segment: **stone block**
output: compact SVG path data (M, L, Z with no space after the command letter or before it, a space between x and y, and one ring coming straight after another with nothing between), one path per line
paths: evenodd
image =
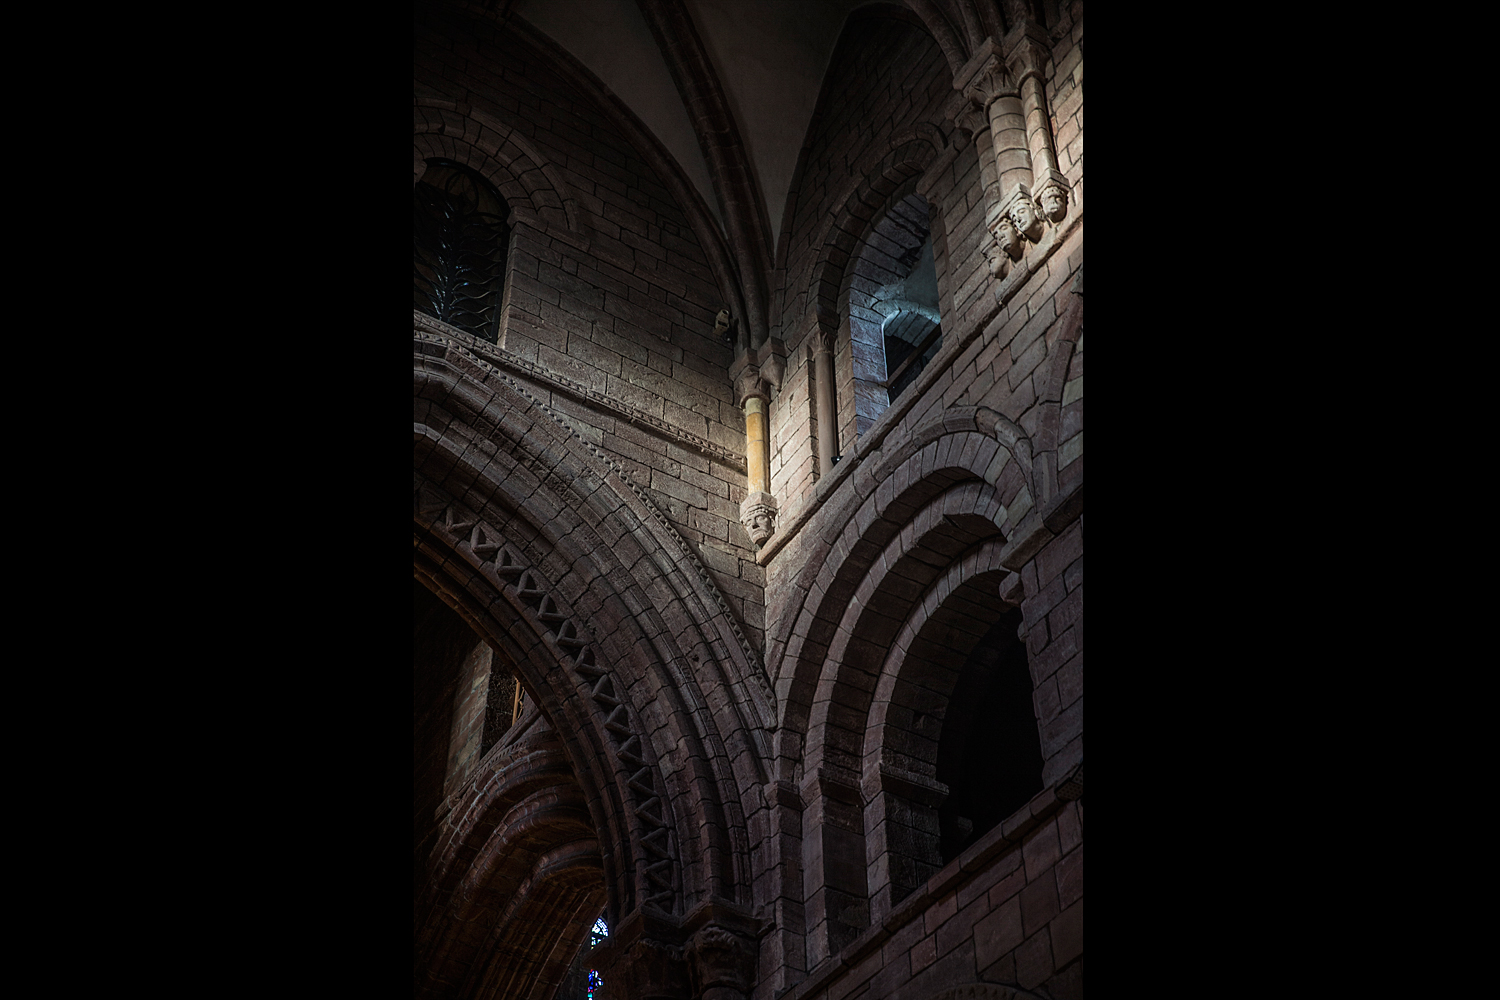
M975 958L977 965L982 969L993 964L1006 954L1017 948L1024 941L1020 898L1013 897L976 924L974 928Z

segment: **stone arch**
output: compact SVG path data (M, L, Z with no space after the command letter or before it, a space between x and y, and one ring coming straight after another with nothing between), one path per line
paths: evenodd
M972 548L947 566L912 606L882 662L872 695L863 745L862 773L867 866L882 879L870 887L872 920L882 920L898 902L943 867L938 845L937 808L953 790L943 783L937 752L947 730L948 709L965 662L983 638L1013 605L1000 594L1010 570L1003 565L1004 539L996 536ZM1034 727L1029 735L1037 745L1037 776L1040 780L1040 744Z
M526 740L508 742L501 752L486 756L482 776L454 811L456 819L438 859L441 872L418 915L417 995L460 995L550 998L580 944L587 914L597 912L606 899L597 829L555 731L536 731L544 717L532 711Z
M819 247L808 288L809 300L816 311L831 315L838 312L848 266L858 242L901 186L922 174L943 149L940 133L934 128L902 136L882 154L857 164L834 202L837 207L813 238L813 245Z
M428 157L440 157L458 162L479 172L497 188L515 213L515 220L542 231L562 231L586 239L591 228L584 210L559 172L521 132L488 113L454 101L417 96L414 100L414 167L420 180L421 163Z
M1038 431L1035 478L1040 488L1040 500L1045 507L1061 494L1069 493L1081 486L1083 479L1083 298L1081 272L1073 287L1073 301L1064 317L1058 337L1051 345L1048 372L1039 400L1041 411Z
M884 346L863 328L870 318L856 315L851 307L851 291L872 242L889 240L901 226L892 221L892 213L901 214L903 200L914 194L924 173L944 148L940 131L930 126L897 137L880 155L872 154L856 165L846 186L834 202L839 206L813 240L820 248L812 269L808 293L814 315L838 322L834 342L836 414L840 439L847 444L889 404L883 382L886 378ZM939 207L918 194L927 212L926 227L934 243L945 243ZM859 275L868 283L869 275Z
M1008 539L1033 505L1029 483L1030 449L1023 433L991 410L963 407L923 426L884 458L866 459L875 468L854 474L855 494L837 509L824 509L804 530L826 539L828 558L811 560L792 589L806 598L782 617L783 627L769 642L779 698L778 779L799 789L803 816L803 888L811 963L836 952L870 924L870 886L863 863L853 868L834 859L866 856L863 783L870 700L888 644L936 576L969 549L991 538Z
M764 670L691 552L625 473L596 453L521 385L487 364L470 338L418 325L414 332L415 558L416 573L514 666L560 734L561 752L577 776L593 829L604 835L599 851L612 923L647 906L671 920L705 899L747 904L755 874L743 832L761 794L772 713Z
M803 599L778 620L778 627L768 635L767 660L776 687L783 780L794 780L785 765L800 760L818 679L838 622L871 565L890 541L922 506L960 480L980 480L995 488L1007 512L1000 532L1009 538L1034 504L1031 443L1025 432L1006 417L984 407L952 407L938 418L921 425L904 440L888 446L888 453L871 455L854 475L854 492L844 503L826 508L805 529L828 545L829 558L808 560L791 589Z

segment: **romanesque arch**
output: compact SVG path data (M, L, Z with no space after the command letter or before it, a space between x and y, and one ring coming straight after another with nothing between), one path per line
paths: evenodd
M905 803L942 793L931 773L936 755L889 755L881 737L896 731L885 714L872 730L871 705L893 642L944 571L989 538L1004 543L1033 506L1030 441L1014 424L994 412L970 406L924 426L855 478L855 494L837 511L823 511L815 524L829 526L827 561L810 561L794 588L807 597L781 619L787 626L768 643L779 696L778 778L800 790L805 860L803 891L810 937L809 964L845 946L917 881L934 871L935 833L929 850L900 847L893 856L882 825L895 803L877 797L888 789ZM892 881L890 864L907 865Z
M702 904L749 905L754 874L746 840L747 812L758 811L772 710L764 670L695 556L641 491L521 385L483 361L484 344L418 317L414 334L414 567L417 578L455 609L522 679L556 734L543 750L572 771L575 792L560 777L550 785L555 823L527 827L510 824L506 789L514 782L504 745L491 749L464 798L449 811L447 836L435 851L422 925L429 967L489 985L488 973L449 960L484 886L496 883L518 852L548 859L548 893L564 883L579 908L607 897L612 924L642 911L678 924ZM503 916L531 934L530 952L541 948L536 921ZM491 909L480 923L503 919Z
M503 123L493 114L439 97L418 97L414 99L414 179L420 179L424 161L432 156L448 159L474 169L495 185L520 220L539 230L553 228L587 239L589 223L586 213L559 172L520 131Z

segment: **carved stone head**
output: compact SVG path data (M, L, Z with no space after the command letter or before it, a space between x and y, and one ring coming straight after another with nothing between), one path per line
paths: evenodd
M1013 260L1019 260L1022 255L1023 249L1021 238L1015 226L1008 217L1002 216L991 225L991 232L998 247Z
M982 245L981 250L988 264L988 271L992 278L1004 278L1007 262L1005 254L992 245Z
M776 528L777 507L774 498L769 494L760 491L749 494L741 506L741 522L752 541L757 547L761 546L774 535Z
M753 507L744 514L743 522L752 541L758 546L762 545L775 533L775 511L763 504Z
M1059 222L1066 215L1068 198L1066 189L1055 183L1047 185L1040 193L1039 200L1043 212L1050 221Z
M1017 231L1023 234L1035 243L1042 235L1043 224L1031 201L1024 197L1018 197L1009 207L1008 216Z

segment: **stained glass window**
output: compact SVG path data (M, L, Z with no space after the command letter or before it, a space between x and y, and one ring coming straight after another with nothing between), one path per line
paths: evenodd
M609 935L608 926L601 915L595 922L590 931L589 947L590 951ZM588 1000L595 1000L596 991L603 985L602 977L597 970L590 969L588 980Z

